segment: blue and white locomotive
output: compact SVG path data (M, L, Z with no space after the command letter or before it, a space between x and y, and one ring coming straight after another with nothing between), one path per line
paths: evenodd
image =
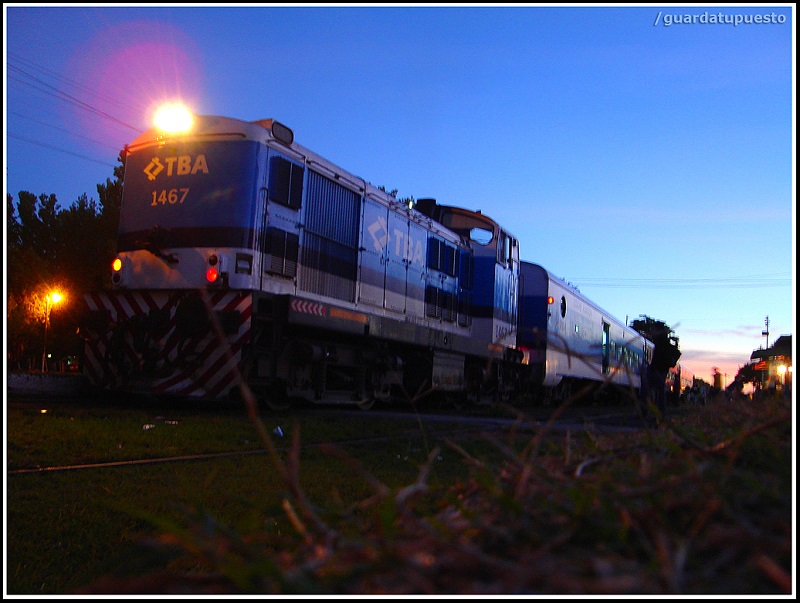
M524 385L550 386L569 378L630 383L636 389L649 344L534 264L520 262L519 242L512 234L481 212L441 205L428 198L410 206L296 143L291 129L272 119L250 122L218 116L196 116L182 132L152 128L126 147L123 195L112 289L86 295L84 370L95 383L107 388L213 398L229 397L243 380L273 408L283 408L293 399L354 404L365 408L398 395L415 398L432 391L474 400L505 398Z

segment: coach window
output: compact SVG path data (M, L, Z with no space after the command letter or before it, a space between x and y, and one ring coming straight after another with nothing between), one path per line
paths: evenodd
M562 318L566 316L567 306L567 301L564 295L561 299L560 310Z

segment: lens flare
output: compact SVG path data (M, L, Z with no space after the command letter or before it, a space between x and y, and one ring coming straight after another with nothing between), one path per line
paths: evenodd
M67 59L67 76L78 82L84 82L99 90L111 91L93 98L91 104L95 111L75 111L72 106L64 110L63 123L92 139L85 147L97 152L96 140L104 141L118 152L132 137L132 130L137 135L153 126L154 109L165 102L178 100L190 107L199 107L208 96L204 90L205 74L201 58L204 52L195 40L177 24L159 20L156 11L144 11L145 18L114 24L99 24L95 35L79 46ZM98 119L98 112L113 115L115 119Z

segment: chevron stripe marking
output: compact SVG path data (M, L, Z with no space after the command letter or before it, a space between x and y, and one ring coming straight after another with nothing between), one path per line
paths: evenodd
M296 312L310 314L323 317L326 316L326 308L323 304L297 299L292 299L291 304L291 309Z

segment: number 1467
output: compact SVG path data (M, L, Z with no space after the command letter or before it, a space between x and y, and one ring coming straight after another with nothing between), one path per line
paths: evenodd
M168 190L164 189L160 191L151 191L152 199L151 206L156 206L159 204L165 205L166 204L182 204L184 201L189 191L189 188L181 188L177 189L170 189Z

